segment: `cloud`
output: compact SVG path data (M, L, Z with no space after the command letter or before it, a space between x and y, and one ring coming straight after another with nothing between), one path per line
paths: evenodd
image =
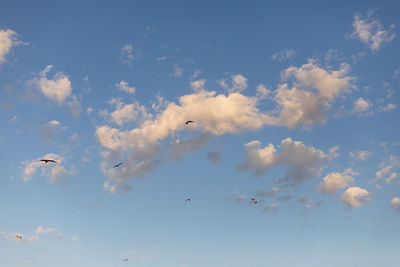
M59 132L64 130L68 128L64 126L62 126L60 122L56 120L53 120L46 123L40 128L38 133L40 137L44 139L46 141L48 141L53 137L59 133Z
M52 65L48 65L40 74L40 78L35 78L28 83L34 84L43 95L48 98L54 101L60 105L64 104L70 108L72 115L76 117L80 114L81 110L81 103L75 95L72 95L72 87L71 82L66 74L59 72L54 75L52 79L48 79L47 76L48 72L50 72L53 67ZM66 103L67 99L71 100Z
M128 130L112 127L108 125L97 125L95 135L98 141L107 150L103 155L103 170L108 177L104 188L115 191L118 187L112 186L117 184L126 189L126 180L132 178L143 178L147 172L151 171L165 160L165 156L175 155L174 158L179 158L187 152L199 149L207 143L206 139L227 134L239 134L244 132L257 130L266 125L277 126L285 126L292 128L302 125L309 128L315 123L325 121L330 105L337 97L341 96L350 88L352 77L346 75L348 71L348 65L342 64L339 70L325 70L312 61L298 68L291 66L283 72L282 78L293 83L293 88L288 90L288 84L281 85L275 92L271 93L265 87L259 88L256 96L247 96L241 93L247 86L247 78L240 74L231 76L231 85L226 84L226 94L218 94L214 91L206 91L203 87L203 81L191 84L198 91L179 97L178 103L165 101L162 97L158 97L158 103L152 103L152 109L157 114L147 114L138 120L136 116L139 110L148 110L137 103L131 104L124 104L119 100L114 99L110 103L115 104L116 108L115 112L102 111L102 115L122 127L125 122L135 121L135 128ZM276 102L276 108L268 111L261 111L258 107L259 103L267 95L271 95L271 100ZM288 175L309 176L317 170L298 166L289 170L297 173ZM151 152L154 147L159 148L155 154L146 154L145 160L130 162L133 155L138 155L139 151L147 151L146 146ZM105 170L113 159L126 162L125 167L110 171ZM198 136L187 138L179 138L179 134L188 130L192 132L200 132ZM189 126L185 125L186 120L196 121ZM163 148L162 142L166 142L166 149Z
M394 197L391 201L391 205L394 210L399 213L400 213L400 198L396 197Z
M385 30L383 26L378 19L373 17L374 10L367 12L367 17L365 17L359 13L354 14L354 19L353 26L354 30L350 37L355 39L359 39L363 43L373 52L377 51L381 48L382 44L391 42L395 38L396 34L393 31L395 25L391 25L389 29Z
M149 115L145 106L141 105L137 102L130 104L125 104L121 102L121 99L117 98L112 98L108 103L115 106L115 110L110 113L106 110L101 112L101 113L105 118L110 120L120 126L126 123L147 119Z
M353 104L353 112L360 113L367 111L372 105L368 100L364 100L364 99L360 97L360 98L354 101Z
M197 92L201 91L205 89L205 85L206 81L205 79L199 79L201 80L192 81L190 82L190 86L193 90L193 91Z
M294 80L291 89L288 83L281 84L275 92L274 96L274 100L278 105L275 112L279 114L279 123L289 128L294 128L300 125L308 128L317 123L325 123L327 115L332 103L339 97L344 95L352 86L351 82L354 78L347 75L350 69L348 64L342 63L337 71L330 70L326 70L317 65L312 59L308 63L303 65L299 68L292 66L283 71L281 76L283 81L287 81L292 77Z
M297 54L297 52L296 51L292 49L288 49L286 48L276 53L271 56L272 59L277 61L282 62L288 59L295 57Z
M243 203L246 199L246 195L242 194L241 195L239 191L235 191L224 200L230 202Z
M379 111L384 112L388 112L393 110L396 109L396 105L392 103L387 104L386 106L380 107Z
M311 209L320 207L320 205L324 202L322 201L317 201L317 202L310 200L308 200L308 197L304 195L297 199L297 201L298 203L304 206L303 212L301 213L305 214Z
M359 160L366 160L369 156L373 155L373 152L368 151L364 150L360 150L360 151L353 153L354 152L349 152L349 155L353 158L355 158Z
M194 151L199 149L205 146L212 137L211 135L203 133L193 138L187 139L182 140L178 139L172 142L167 145L169 149L169 154L172 158L177 159L181 158L183 155L190 151Z
M274 213L274 214L278 213L279 210L278 205L279 204L273 203L269 205L270 206L265 207L260 211L263 213Z
M121 91L123 91L129 94L134 95L136 90L135 87L133 87L129 86L127 82L123 80L119 81L121 82L115 84L116 88Z
M47 73L54 67L51 65L49 65L41 72L40 77L37 81L37 85L41 92L48 98L56 102L60 105L62 105L66 99L66 98L70 96L72 91L71 83L68 77L64 73L60 72L56 73L53 77L53 79L47 79Z
M80 240L79 239L79 237L75 235L73 235L71 239L73 242Z
M39 161L41 158L28 162L25 162L24 166L25 165L22 178L25 182L29 182L35 174L37 169L41 169L41 177L47 177L49 182L52 183L59 181L63 182L65 177L73 172L67 170L61 165L64 160L62 156L55 154L51 153L43 156L42 158L46 159L53 159L58 163L45 163Z
M178 65L176 64L174 64L173 69L173 75L176 77L182 77L183 75L183 73L184 69Z
M339 189L345 188L349 186L350 184L354 183L354 178L351 176L344 173L334 172L336 173L330 173L326 175L323 179L323 181L319 186L319 190L323 193L332 193Z
M247 84L247 78L246 78L242 75L241 74L237 74L232 76L232 87L229 91L231 92L229 93L239 93L246 89L248 85Z
M140 57L141 53L140 51L136 49L130 44L127 44L123 46L120 51L120 62L127 65L132 66L133 61L138 59Z
M263 175L273 167L282 165L289 166L285 176L275 181L275 184L283 184L288 183L292 185L296 185L301 183L305 180L320 175L322 160L328 156L322 151L311 146L307 146L299 141L294 141L290 138L282 139L280 146L282 152L277 152L274 145L270 144L266 147L260 149L261 142L257 140L248 143L244 146L246 157L246 162L236 166L240 170L254 170L254 175L256 176Z
M221 154L219 152L215 151L209 151L207 155L207 159L210 163L214 164L218 164L219 163L221 158Z
M60 232L56 230L58 229L52 228L50 227L46 229L41 226L39 226L36 230L34 235L24 238L23 241L25 243L30 243L39 240L41 235L46 234L54 233L56 234L53 240L57 239L62 238L63 234Z
M391 173L391 171L395 168L399 167L400 165L400 161L397 157L392 155L387 159L383 161L380 165L380 170L376 172L376 177L368 182L368 184L371 184L383 179L384 179L385 182L389 184L398 176L397 173L393 172Z
M18 34L14 31L10 29L6 29L8 30L0 30L0 66L4 63L6 62L6 55L9 54L12 48L22 43L23 42L19 41Z
M259 84L256 88L257 94L257 98L262 99L264 99L268 97L272 94L272 91L268 89L265 85L261 84Z
M256 193L257 196L260 197L268 197L272 198L275 197L276 194L283 190L283 188L279 187L272 187L271 189L267 191L263 190L258 190Z
M371 199L367 197L371 196L371 193L370 193L366 190L359 187L351 187L346 190L346 191L342 193L341 200L350 207L358 207L363 205L371 201Z

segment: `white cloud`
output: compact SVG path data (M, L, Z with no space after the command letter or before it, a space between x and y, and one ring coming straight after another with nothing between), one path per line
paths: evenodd
M22 43L18 40L18 34L14 31L10 29L6 29L8 30L0 30L0 67L5 61L6 63L6 55L9 54L12 48Z
M392 110L396 109L396 105L392 103L388 103L390 104L385 105L387 106L381 107L379 111L386 112L392 111Z
M367 100L364 100L364 99L360 97L360 98L353 102L353 112L356 112L361 113L366 111L370 108L372 104Z
M275 181L275 183L287 183L295 185L302 183L306 179L318 176L321 170L321 164L323 159L328 156L322 151L311 146L307 146L299 141L294 141L290 138L282 139L280 146L282 152L277 152L273 144L269 144L266 148L260 148L261 142L256 140L245 144L246 162L237 166L238 169L243 170L254 170L254 175L261 175L268 171L275 166L283 165L290 166L285 175L286 176Z
M264 99L268 97L272 94L272 91L268 89L265 85L261 84L260 84L256 87L257 93L257 98L262 99Z
M136 255L137 254L133 251L129 251L129 252L118 254L119 257L124 257L124 258L128 257L132 257Z
M199 79L201 80L191 81L190 83L190 87L194 90L192 91L198 92L202 90L205 90L205 86L206 80L204 79Z
M346 190L346 191L342 193L341 200L350 207L358 207L363 205L371 201L371 199L367 197L371 196L371 193L370 193L366 190L359 187L351 187Z
M296 52L296 51L292 49L287 49L287 48L272 55L272 59L277 61L282 62L288 59L295 57L297 53Z
M323 179L323 182L320 184L319 189L322 193L332 193L339 189L345 188L349 186L350 184L354 183L354 178L351 176L344 173L334 172L336 173L330 173L326 175Z
M398 211L396 212L400 213L400 198L396 197L394 197L391 201L391 205L395 211Z
M335 99L341 96L349 90L353 77L347 75L350 69L348 64L342 63L339 69L335 71L331 70L326 70L317 65L314 61L310 60L309 63L303 65L299 68L292 66L282 72L282 80L286 81L290 78L294 78L293 86L290 89L288 83L281 84L275 92L274 100L278 105L276 112L279 113L279 120L281 124L290 128L294 128L300 124L309 127L316 123L324 123L328 112Z
M391 25L389 29L385 30L383 26L378 19L373 17L374 11L369 11L366 18L357 12L354 16L354 23L353 21L354 32L350 36L350 37L359 39L362 42L367 46L368 46L371 51L375 52L379 50L384 43L388 43L392 41L396 35L393 31L395 25Z
M123 80L122 79L119 83L115 84L116 88L121 91L123 91L129 94L135 94L136 89L134 88L136 87L129 86L127 82Z
M246 78L242 75L241 74L237 74L232 76L232 88L229 90L231 94L232 93L239 92L239 93L246 89L248 85L247 84L247 78Z
M136 120L136 127L130 130L123 130L105 125L98 125L95 135L100 144L109 151L103 153L104 172L108 177L105 188L115 191L119 185L126 189L126 179L142 177L161 163L164 156L171 152L179 158L188 151L201 148L206 142L198 142L206 136L218 136L226 134L237 134L242 132L258 130L265 125L282 125L293 128L299 125L310 127L315 123L324 121L331 103L338 97L344 94L351 85L352 77L346 76L348 69L348 65L342 64L339 70L325 70L311 61L299 68L291 67L285 70L282 76L286 80L293 77L293 88L289 90L287 83L279 87L273 94L272 100L277 103L276 109L264 112L257 107L261 99L270 93L265 87L259 87L257 96L246 96L241 93L247 86L247 79L241 74L231 76L231 87L223 80L227 90L227 95L201 89L204 83L200 80L191 86L200 90L180 97L178 103L164 101L160 96L157 103L152 103L153 111L158 112L154 115L148 114L140 120ZM124 105L120 101L114 100L116 111L110 114L107 110L101 113L121 127L125 122L135 120L138 103ZM110 171L106 170L107 160L126 160L125 167ZM154 146L158 148L155 154L147 153L145 159L132 161L132 154L138 154L137 149L145 151L153 151ZM197 137L180 140L179 133L187 130L201 132ZM310 171L306 167L294 169L304 176L310 175ZM168 149L164 151L160 142L168 138L172 139L168 144ZM196 121L189 125L185 125L186 120Z
M41 169L41 177L47 177L49 182L54 183L58 181L62 182L67 175L72 173L72 171L69 171L61 165L64 160L62 156L55 154L51 153L45 155L41 158L28 162L25 162L25 165L22 179L26 182L32 179L35 174L37 169ZM39 159L53 159L58 163L48 163L40 162Z
M53 67L52 65L48 65L40 74L40 78L35 78L28 82L35 85L44 96L54 101L60 105L64 104L70 108L72 115L76 117L80 114L81 110L81 103L75 95L72 95L72 86L68 76L61 72L55 74L52 79L48 79L47 76L48 72L50 72ZM69 102L65 103L68 98L71 100Z
M391 171L395 168L398 168L400 165L400 161L397 157L392 155L387 159L383 161L380 165L380 170L376 172L376 177L368 182L368 184L371 184L383 179L386 183L390 183L395 179L398 177L397 173ZM388 174L391 173L390 175Z
M106 110L102 112L102 115L109 119L118 125L121 126L126 123L133 122L140 120L144 120L149 118L149 115L145 106L141 105L137 102L130 104L123 104L119 98L112 98L108 103L115 106L115 110L110 113Z
M349 154L350 156L359 160L366 160L367 158L368 157L372 155L374 153L369 151L364 150L360 150L360 151L353 153L354 152L349 152Z
M63 104L66 98L70 96L72 91L71 82L65 74L61 72L56 73L53 77L53 79L47 79L47 74L53 67L52 65L48 65L40 74L40 79L36 80L37 81L37 85L41 92L47 97L58 103L59 105Z
M120 51L120 59L121 63L129 65L132 65L133 60L135 60L138 55L133 46L129 44L127 44L122 47Z

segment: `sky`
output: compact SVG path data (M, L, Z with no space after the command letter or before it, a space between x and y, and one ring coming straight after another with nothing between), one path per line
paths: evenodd
M38 1L6 0L0 4L0 266L144 266L187 267L208 266L347 267L398 266L400 231L400 32L400 1L134 1ZM39 159L51 159L57 162L44 163Z

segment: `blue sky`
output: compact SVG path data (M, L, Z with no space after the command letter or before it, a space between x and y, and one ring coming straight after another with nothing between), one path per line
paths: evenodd
M397 266L400 232L400 138L399 134L400 84L399 19L400 3L396 1L282 1L278 3L231 1L84 1L18 1L2 1L0 12L0 141L0 236L1 266L168 266L325 266ZM40 163L42 158L53 159L58 163ZM121 167L111 168L121 161Z

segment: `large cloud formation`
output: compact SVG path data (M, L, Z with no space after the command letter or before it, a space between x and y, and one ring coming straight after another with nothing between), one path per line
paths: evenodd
M261 94L257 88L257 96L247 96L242 93L248 86L247 78L240 74L230 76L232 87L225 93L205 90L205 80L198 85L191 84L196 90L192 93L179 97L178 103L163 101L163 105L154 110L157 114L149 114L142 105L140 113L135 107L139 107L138 102L131 106L120 103L116 106L116 112L110 114L112 119L120 128L124 122L132 122L137 126L130 130L113 127L109 125L99 125L96 129L95 135L100 144L106 149L103 153L103 172L109 177L104 186L107 190L114 191L119 187L129 189L125 182L129 178L140 178L153 169L162 162L164 153L172 153L172 158L178 158L187 151L198 149L204 146L211 137L227 134L237 134L248 131L255 131L267 125L272 126L284 126L289 128L300 127L310 128L313 124L325 122L331 106L337 98L343 96L351 87L353 78L348 76L349 68L348 64L342 64L338 70L324 69L312 60L298 68L292 66L282 72L282 82L275 91L265 90L269 92ZM259 103L266 98L277 103L274 109L266 111L259 110ZM298 175L306 177L310 175L310 170L305 167L290 168L297 173L288 176ZM111 161L124 160L124 168L110 170ZM192 137L181 140L178 136L187 130L192 133ZM186 120L194 120L194 124L185 125ZM161 142L169 142L165 149ZM193 137L193 132L200 132L197 136Z

